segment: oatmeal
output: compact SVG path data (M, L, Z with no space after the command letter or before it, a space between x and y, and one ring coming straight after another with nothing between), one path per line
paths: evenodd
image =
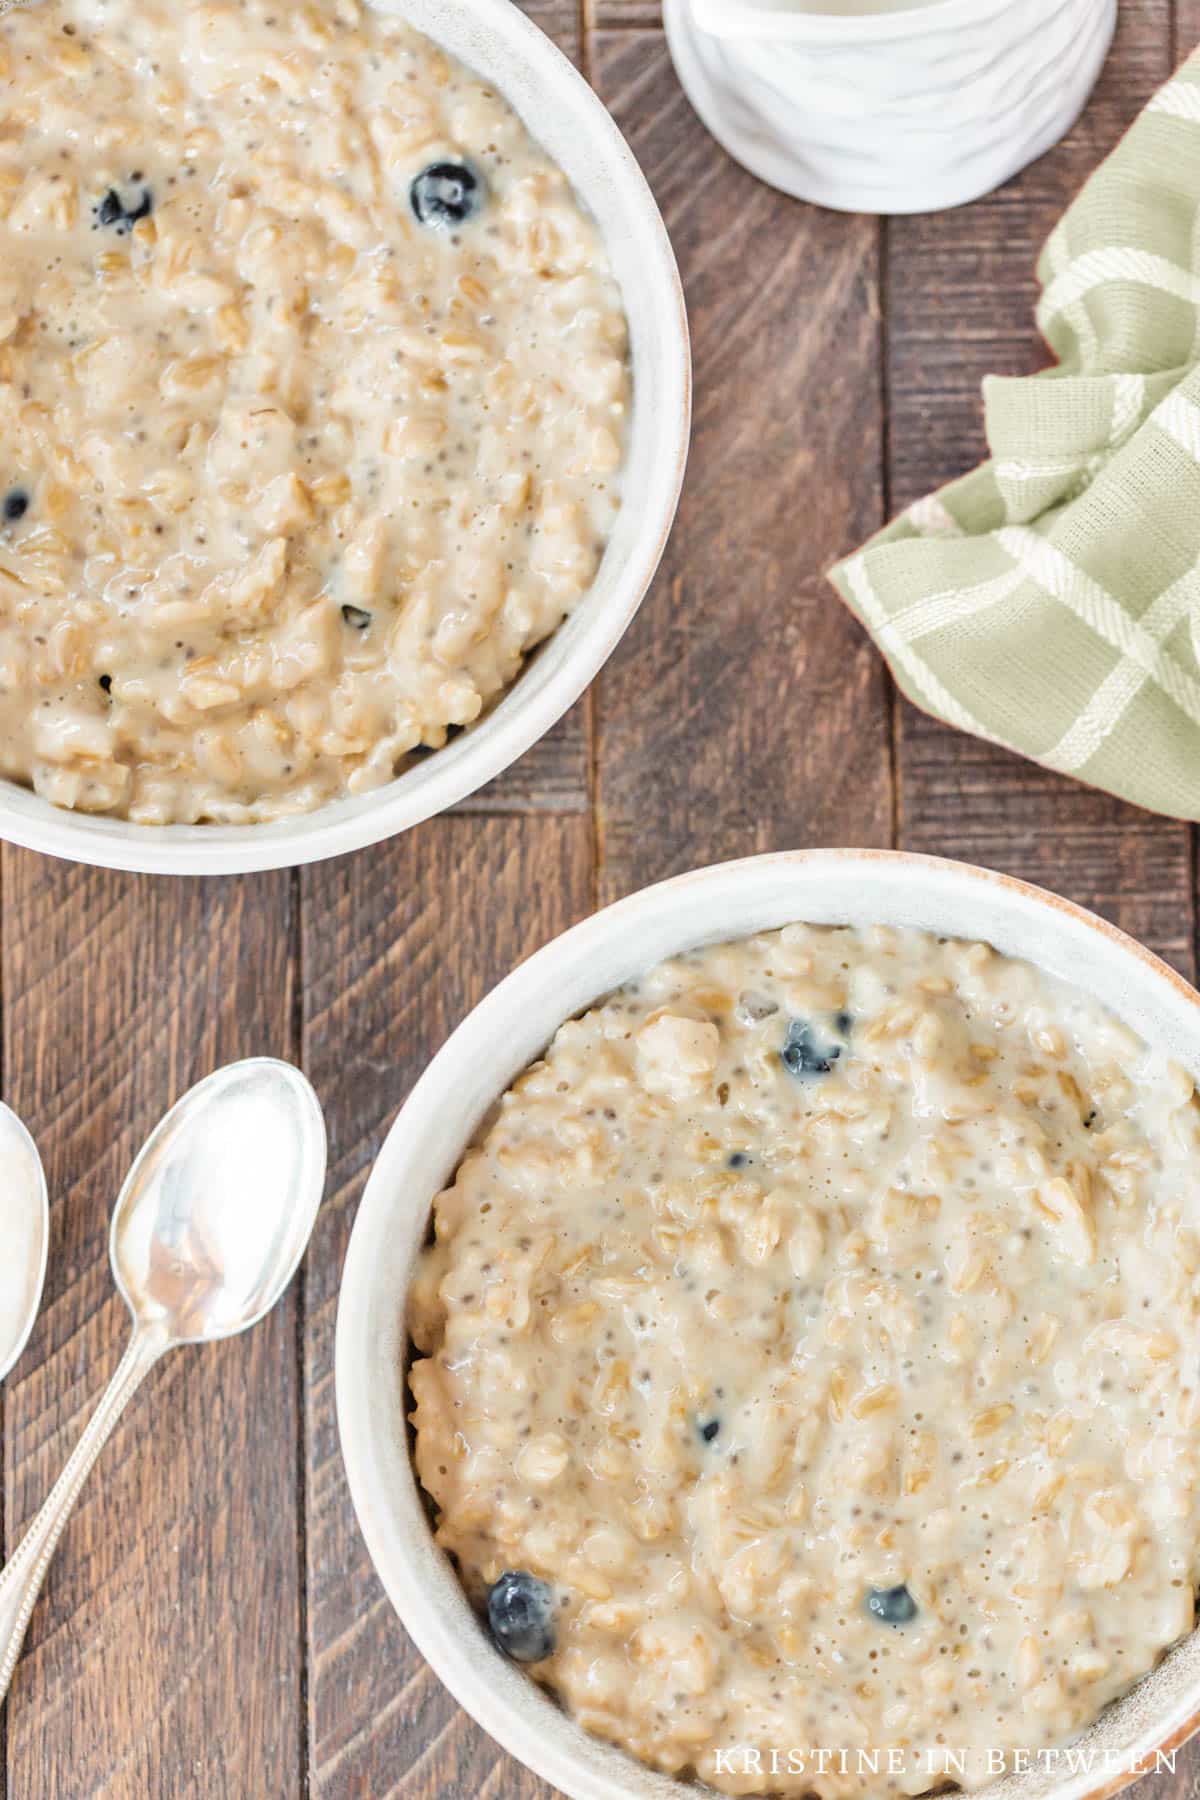
M590 585L617 507L629 393L624 312L595 227L506 103L414 30L346 0L48 0L0 18L0 769L58 804L143 821L259 821L386 783L413 753L477 719Z
M988 1778L986 1752L1058 1743L1085 1725L1191 1628L1200 1560L1200 1118L1188 1076L1082 993L982 945L899 931L796 927L678 957L561 1029L543 1059L519 1078L442 1196L412 1296L416 1462L445 1546L501 1646L558 1696L581 1725L653 1765L735 1793L916 1793L936 1784L927 1756L941 1745L966 1786ZM788 1769L804 1747L847 1749L848 1767ZM878 1776L854 1766L855 1748L880 1753Z

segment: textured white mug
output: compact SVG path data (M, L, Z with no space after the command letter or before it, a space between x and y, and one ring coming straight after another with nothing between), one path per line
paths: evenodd
M665 27L678 76L701 119L732 156L760 178L795 196L843 210L902 213L936 210L970 201L998 185L1058 141L1078 116L1102 66L1116 24L1117 0L665 0Z

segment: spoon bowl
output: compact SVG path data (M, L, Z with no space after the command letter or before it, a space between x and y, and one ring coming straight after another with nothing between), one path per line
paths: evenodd
M40 1305L47 1266L49 1231L49 1211L47 1185L40 1156L28 1130L10 1107L0 1102L0 1239L6 1250L0 1265L0 1381L7 1375L24 1350Z
M118 1196L110 1231L110 1256L116 1283L136 1321L165 1330L172 1344L197 1343L231 1336L257 1323L273 1307L292 1278L307 1245L322 1192L326 1150L324 1122L312 1088L297 1068L277 1060L257 1057L221 1068L194 1087L166 1114L135 1160Z

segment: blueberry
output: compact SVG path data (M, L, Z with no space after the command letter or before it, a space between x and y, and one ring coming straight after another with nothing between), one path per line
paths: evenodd
M487 1603L488 1622L494 1641L503 1652L517 1661L531 1663L540 1661L552 1654L555 1644L553 1617L554 1597L548 1584L524 1571L505 1571L489 1591Z
M917 1616L918 1608L905 1584L885 1589L872 1588L868 1590L865 1603L867 1611L881 1622L895 1627L909 1623Z
M845 1011L841 1011L834 1017L834 1027L842 1037L849 1037L853 1024L852 1015Z
M784 1043L779 1055L785 1067L792 1076L828 1075L842 1052L841 1046L822 1044L817 1038L810 1023L793 1018L789 1023Z
M410 203L415 217L422 224L443 229L452 229L469 221L481 211L487 193L483 176L468 163L440 162L428 166L415 177L410 188Z
M98 683L103 692L107 695L111 693L112 681L111 675L107 674L101 674L98 678Z
M27 512L30 504L29 494L18 487L10 490L5 496L3 502L3 515L5 522L14 523L20 520Z
M728 1167L733 1170L740 1169L750 1164L752 1160L749 1154L741 1151L733 1151L728 1158Z
M373 615L369 611L350 604L341 606L341 614L344 622L353 629L361 631L366 630L371 623Z
M105 227L113 227L119 235L127 234L138 221L149 216L153 209L153 197L149 186L143 186L132 200L124 200L117 188L109 188L93 209L96 224Z
M699 1435L706 1444L714 1441L720 1430L720 1419L713 1418L698 1424Z

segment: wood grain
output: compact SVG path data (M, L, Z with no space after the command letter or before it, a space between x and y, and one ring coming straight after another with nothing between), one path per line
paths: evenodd
M297 1460L300 1402L293 1302L249 1336L218 1347L178 1352L159 1367L104 1453L65 1536L31 1629L6 1710L9 1794L32 1800L131 1800L300 1795L302 1657ZM218 883L151 880L84 870L6 848L3 853L3 1060L6 1095L39 1142L54 1202L46 1304L26 1356L5 1389L5 1539L12 1546L55 1479L128 1338L128 1317L109 1276L106 1234L112 1202L134 1152L170 1102L215 1064L253 1052L294 1056L290 955L292 878L287 874Z
M610 30L626 28L639 29L659 29L662 23L662 0L587 0L594 13L594 25L597 30Z
M800 207L751 178L718 150L679 90L661 33L629 29L596 34L593 77L647 173L671 232L687 293L696 376L693 445L680 511L657 582L597 684L597 783L601 897L607 899L688 866L759 851L818 843L887 844L891 825L887 690L883 668L822 579L825 566L882 522L877 223Z
M1180 62L1200 45L1200 0L1175 0L1174 13L1173 54L1176 63Z
M458 804L454 810L460 813L590 812L589 735L590 696L585 696L540 740L494 780Z
M521 7L558 46L565 54L578 64L583 64L585 53L583 38L583 0L519 0Z
M333 1396L333 1340L339 1275L362 1182L397 1108L420 1071L456 1023L507 970L591 909L591 822L570 816L435 820L380 850L306 870L303 881L304 1061L326 1105L331 1134L331 1186L309 1263L305 1313L308 1562L310 1793L325 1800L417 1800L482 1793L531 1800L550 1791L519 1772L457 1708L408 1643L374 1575L354 1519L337 1443Z

